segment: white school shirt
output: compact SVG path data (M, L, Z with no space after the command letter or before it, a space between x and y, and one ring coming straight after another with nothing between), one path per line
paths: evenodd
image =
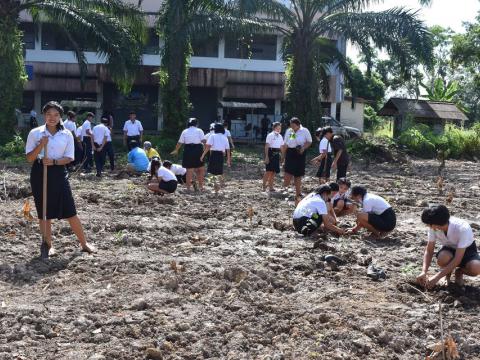
M273 131L269 133L266 138L266 144L269 144L269 147L273 149L277 149L281 148L284 144L284 140L280 133L276 133Z
M221 133L215 133L210 135L207 141L207 145L211 145L211 151L221 151L225 154L226 150L230 149L230 147L228 139Z
M204 139L205 136L203 130L200 129L194 126L191 126L187 129L183 130L180 136L178 143L183 144L201 144Z
M135 123L134 121L133 124L131 120L127 120L124 125L123 131L125 131L127 132L127 136L139 136L142 131L143 131L143 127L141 123L138 119L135 119Z
M228 138L231 137L231 132L227 129L225 129L225 131L224 136Z
M435 231L432 229L428 229L428 242L435 242L438 240L441 245L449 247L456 249L459 248L461 249L469 247L474 241L473 231L470 225L467 221L454 217L450 217L447 235L442 231Z
M302 147L308 142L312 143L312 138L310 132L307 128L300 126L299 130L295 133L292 129L292 128L287 129L286 133L285 134L284 141L288 148L295 148L298 146L302 146Z
M82 126L79 126L76 131L76 136L80 138L81 142L83 140L82 131Z
M331 200L332 200L332 205L334 201L339 200L346 200L348 199L350 195L350 191L346 191L348 192L342 194L339 192L338 192L333 196Z
M293 214L293 219L298 219L302 217L306 217L311 218L315 214L321 215L325 215L328 213L327 206L325 202L320 195L312 193L308 195L303 199L300 202L297 206Z
M108 139L108 135L109 129L102 123L103 124L96 125L93 129L92 131L93 135L93 139L94 143L99 144L97 145L102 145L105 137Z
M68 119L63 123L65 129L66 129L74 133L76 133L76 129L77 129L75 122Z
M49 140L47 146L47 155L49 159L57 160L65 157L74 160L74 154L75 152L73 134L68 130L64 129L58 131L53 135L46 129L45 125L43 125L31 130L28 136L25 150L26 154L31 152L37 147L44 136L48 136ZM38 157L43 159L44 153L43 148Z
M91 136L88 134L87 135L87 130L91 130L91 124L89 120L85 120L81 128L81 135L82 139L87 136Z
M170 170L162 166L158 169L157 173L158 177L162 179L163 181L167 182L173 180L177 181L177 179L174 173Z
M370 213L376 213L374 214L380 215L386 210L390 208L391 208L390 204L384 199L378 195L367 193L364 197L362 204L363 208L363 212Z
M320 154L324 153L328 153L331 154L332 152L332 150L330 142L326 137L323 137L319 145L319 150Z
M180 165L176 164L172 164L170 171L174 173L174 175L182 176L186 174L187 171L188 170Z
M206 134L205 133L204 140L207 141L208 141L209 137L214 134L214 131L212 130L210 131Z

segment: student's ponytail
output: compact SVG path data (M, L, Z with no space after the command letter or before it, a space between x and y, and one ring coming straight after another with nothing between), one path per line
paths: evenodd
M152 177L155 176L157 171L160 166L160 158L155 156L156 157L152 157L150 168L150 174Z

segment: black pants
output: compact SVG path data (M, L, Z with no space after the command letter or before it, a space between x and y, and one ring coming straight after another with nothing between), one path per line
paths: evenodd
M76 139L75 142L75 159L73 163L73 165L78 165L82 164L85 155L84 150L83 143L79 142Z
M337 164L337 172L336 177L337 181L341 178L346 178L347 174L347 171L349 163L347 162L348 163L341 164Z
M83 141L83 146L86 159L86 160L83 166L83 169L90 171L93 167L93 160L92 149L91 138L88 136L84 136Z
M313 216L316 218L303 217L295 219L293 219L293 224L296 231L301 234L305 236L308 236L314 233L321 225L323 221L323 219L320 215L316 214Z
M104 148L100 151L96 151L94 152L94 156L96 171L97 175L101 175L105 162L105 148ZM102 146L94 142L95 149L98 149Z
M111 141L109 141L104 145L105 158L108 157L110 166L110 170L113 171L115 167L115 157L113 145Z
M143 147L141 143L140 145L140 136L138 135L136 136L127 136L127 144L128 150L129 152L132 148L131 143L134 139L137 143L137 146L141 148Z

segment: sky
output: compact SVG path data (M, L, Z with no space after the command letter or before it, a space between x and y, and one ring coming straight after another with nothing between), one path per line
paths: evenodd
M480 10L480 0L433 0L432 6L424 7L420 7L417 0L385 0L383 3L372 6L371 10L379 11L395 7L403 7L416 10L419 9L420 18L425 21L427 26L438 25L451 28L456 32L463 32L463 22L473 22L475 18ZM350 45L347 50L347 56L351 57L354 61L357 59L358 51Z

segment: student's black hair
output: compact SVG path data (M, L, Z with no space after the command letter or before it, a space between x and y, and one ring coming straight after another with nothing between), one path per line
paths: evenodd
M172 164L172 162L168 160L165 160L163 163L163 167L167 168L171 168Z
M272 125L272 130L279 126L281 126L281 123L277 121L275 122L273 122Z
M139 146L138 142L135 140L131 140L130 143L131 148L133 149Z
M216 123L214 128L214 132L217 133L225 134L223 133L225 133L225 129L222 123Z
M290 124L295 124L299 126L301 126L301 124L300 120L296 117L292 117L290 121Z
M109 124L109 119L105 117L102 117L101 122L104 124Z
M188 121L188 125L189 127L194 126L196 127L198 124L198 120L195 118L190 118Z
M314 191L316 194L321 195L324 193L331 193L332 190L329 185L322 185Z
M152 177L156 175L156 171L157 171L161 164L160 162L160 158L156 156L152 157L150 165L150 174Z
M228 127L228 120L224 120L223 122L223 126L226 127Z
M64 113L64 109L63 108L58 102L54 101L49 101L44 105L42 109L42 113L45 115L48 110L53 109L57 110L59 112L60 116L61 117L62 117ZM63 123L61 119L60 120L57 124L55 128L59 131L64 129Z
M353 186L351 191L351 195L354 196L360 196L363 198L367 193L367 189L363 186Z
M445 225L449 222L450 214L448 208L444 205L436 205L425 209L422 213L421 218L422 222L428 225L438 225L440 226Z
M76 115L76 113L70 110L70 111L67 112L67 115L68 119L73 119Z
M133 115L132 114L136 115L136 112L132 110L132 111L129 112L129 115Z
M329 184L329 186L332 192L335 191L337 191L338 193L339 189L339 185L337 183L333 182Z
M346 185L349 189L351 186L351 181L344 177L343 177L337 180L337 182L338 185Z
M95 115L91 112L87 112L86 115L88 117L94 117Z

